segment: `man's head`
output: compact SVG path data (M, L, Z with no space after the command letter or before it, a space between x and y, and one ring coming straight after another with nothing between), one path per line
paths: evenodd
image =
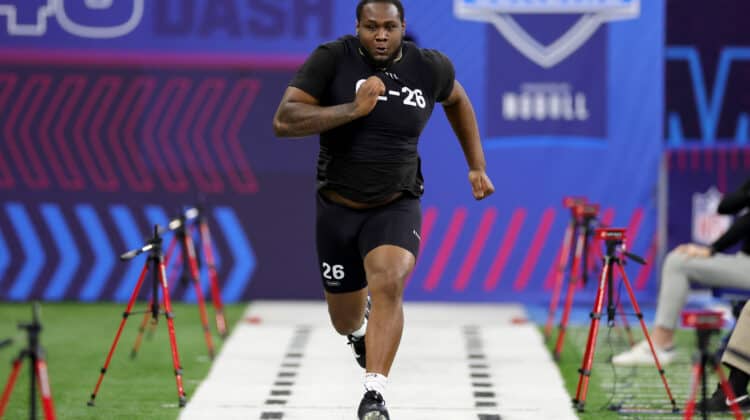
M400 0L360 0L356 8L357 17L356 26L357 34L362 45L376 63L386 65L394 59L399 54L405 30L404 10Z

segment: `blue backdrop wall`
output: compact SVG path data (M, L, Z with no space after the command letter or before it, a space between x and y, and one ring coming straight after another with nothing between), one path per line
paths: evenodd
M143 243L153 223L164 223L184 206L206 201L225 299L321 297L312 237L316 139L278 140L272 135L271 118L285 86L307 54L320 43L354 31L354 3L342 0L0 0L0 299L122 300L129 296L143 262L118 262L118 253ZM532 1L498 0L405 0L407 27L421 46L440 49L454 61L458 77L474 102L496 195L482 202L472 201L463 155L441 110L436 110L419 143L426 183L422 255L405 291L409 300L540 301L547 298L569 215L560 202L565 195L582 195L602 205L605 222L629 228L629 248L653 261L657 252L657 177L664 144L663 108L664 104L665 4L660 0ZM627 266L632 282L644 300L654 296L654 263L644 267ZM195 299L191 291L177 286L176 298Z

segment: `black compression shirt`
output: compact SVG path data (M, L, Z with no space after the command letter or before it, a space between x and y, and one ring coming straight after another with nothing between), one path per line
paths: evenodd
M406 192L417 197L423 194L423 183L417 146L419 137L433 110L435 103L445 101L453 89L455 75L453 65L447 57L435 50L423 49L408 41L403 44L401 57L386 68L376 68L364 53L357 37L345 36L335 41L319 46L306 61L290 84L317 98L321 106L333 106L354 101L358 85L374 74L384 81L386 91L370 114L321 134L317 176L319 189L332 190L351 200L366 203L379 202L397 192Z
M712 252L720 252L743 240L742 251L746 254L750 255L750 211L741 216L739 216L725 233L711 245ZM738 190L726 195L721 201L718 208L720 214L732 215L737 213L750 206L750 179L748 179Z

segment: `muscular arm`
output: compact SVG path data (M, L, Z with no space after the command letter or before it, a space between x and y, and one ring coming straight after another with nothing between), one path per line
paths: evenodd
M486 173L486 163L481 143L478 126L472 104L461 84L456 79L451 93L447 99L442 102L445 113L460 143L469 168L469 179L474 197L479 200L485 198L494 192L494 187L489 177Z
M378 97L384 93L385 86L382 80L376 76L372 76L360 85L353 102L332 106L321 106L317 99L299 88L289 87L283 97L274 118L273 125L275 134L280 137L302 137L327 131L369 114L374 108L378 101Z
M470 169L475 170L485 170L486 164L481 144L479 131L473 107L470 100L461 84L456 80L452 91L448 98L442 103L444 108L445 113L462 147L465 157Z
M355 103L349 103L328 107L320 106L318 100L304 91L294 87L288 87L282 99L274 117L273 126L276 137L303 137L327 131L357 119Z

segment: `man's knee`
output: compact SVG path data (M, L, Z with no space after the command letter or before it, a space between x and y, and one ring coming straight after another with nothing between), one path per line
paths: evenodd
M372 295L379 295L391 299L401 299L403 293L405 280L409 273L409 269L396 267L375 270L368 274L368 286Z
M355 331L361 327L364 319L356 314L336 314L329 312L332 324L334 328L339 334L344 335L350 334Z

